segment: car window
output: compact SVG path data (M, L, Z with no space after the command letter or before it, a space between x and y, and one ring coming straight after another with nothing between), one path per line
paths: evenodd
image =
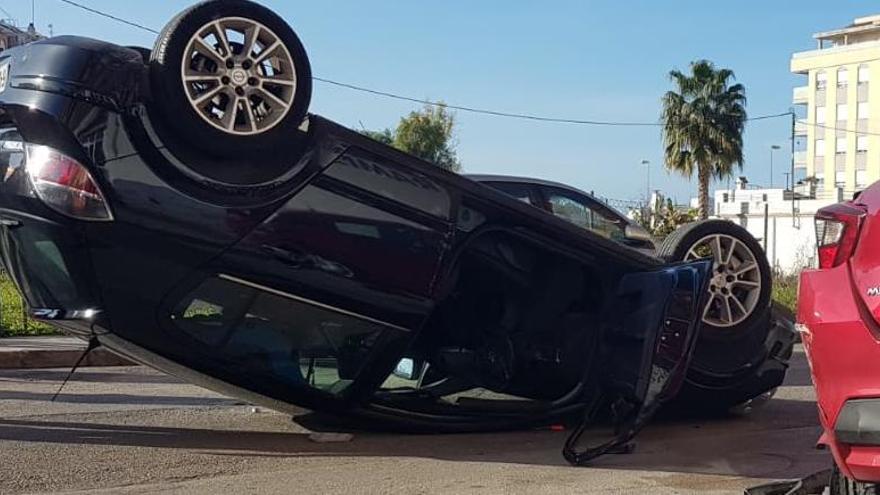
M528 184L509 182L485 182L484 184L515 198L520 201L530 204L535 205L533 200L534 194L532 185Z
M355 380L384 328L376 323L215 277L208 279L178 303L170 317L175 327L222 359L227 366L244 374L287 386L307 386L337 395Z
M552 213L557 216L573 223L585 229L591 229L592 223L592 211L583 204L565 194L551 193L547 199Z
M581 227L592 231L607 238L619 241L624 240L625 221L617 217L597 203L583 195L557 188L545 187L543 191L549 208L554 215L567 220Z

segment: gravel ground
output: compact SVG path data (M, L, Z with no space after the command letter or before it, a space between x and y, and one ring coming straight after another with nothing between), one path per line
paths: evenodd
M589 468L570 468L559 454L566 432L528 431L497 434L425 435L356 434L350 443L315 443L309 439L310 432L291 422L289 417L263 409L257 409L141 367L91 368L78 371L56 402L48 402L67 370L0 370L0 493L55 492L162 493L488 493L742 494L743 488L771 479L801 477L830 466L830 455L812 448L819 433L812 389L803 353L799 350L786 384L769 404L747 416L717 419L655 422L641 434L633 454L608 456Z

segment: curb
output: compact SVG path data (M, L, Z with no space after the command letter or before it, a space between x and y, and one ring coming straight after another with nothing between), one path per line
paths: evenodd
M84 347L82 350L62 350L40 349L12 350L0 350L0 369L20 369L72 367L84 351ZM96 366L131 366L135 364L129 360L104 349L99 348L92 351L83 361L80 365L81 367Z

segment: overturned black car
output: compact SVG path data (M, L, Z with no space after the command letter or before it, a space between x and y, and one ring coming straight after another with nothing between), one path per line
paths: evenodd
M246 0L212 0L183 11L164 28L152 51L77 37L56 37L0 53L0 247L4 266L25 298L33 316L148 365L209 388L287 412L303 407L359 425L407 431L445 432L519 428L574 421L578 425L563 452L576 465L627 444L661 404L672 401L687 409L728 408L770 394L782 381L793 337L789 327L770 313L768 265L753 238L733 224L696 224L674 235L652 256L626 246L626 226L617 240L520 201L488 185L444 171L308 112L312 78L304 48L285 22L270 11ZM580 436L592 421L610 422L615 433L587 443Z

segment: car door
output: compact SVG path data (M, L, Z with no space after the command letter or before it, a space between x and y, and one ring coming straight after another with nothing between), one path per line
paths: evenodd
M395 355L407 345L433 307L432 288L450 229L451 194L441 183L416 170L360 147L351 146L316 177L216 260L199 271L207 277L199 278L168 298L164 318L178 338L202 352L200 366L227 382L269 398L313 409L324 409L352 402L371 391L377 371L394 367Z

